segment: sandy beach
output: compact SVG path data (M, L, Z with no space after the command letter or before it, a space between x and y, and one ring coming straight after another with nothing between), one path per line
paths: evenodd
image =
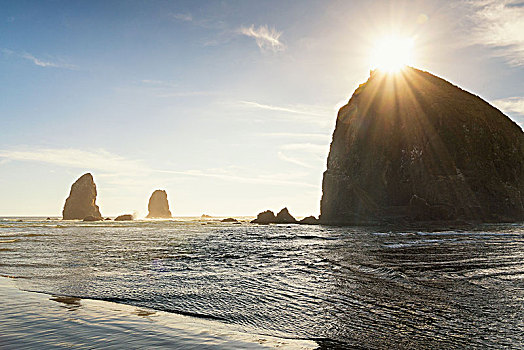
M17 288L14 279L2 277L0 281L0 313L2 317L0 324L0 349L87 348L106 348L110 349L123 348L218 349L255 349L268 348L291 349L312 349L317 347L316 343L311 341L291 340L251 333L247 330L213 321L206 320L159 311L103 301L76 298L23 291Z

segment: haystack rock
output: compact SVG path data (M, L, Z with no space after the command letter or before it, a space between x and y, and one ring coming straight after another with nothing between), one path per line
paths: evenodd
M165 190L155 190L149 199L148 208L149 214L148 212L147 218L171 218L172 215L169 209L169 204L167 198L167 194Z
M90 216L96 219L101 218L99 208L95 203L97 194L96 187L92 176L89 172L83 175L72 185L69 196L66 200L63 211L63 219L67 220L82 219Z
M367 82L358 87L348 103L339 110L323 182L320 222L332 224L406 223L426 221L438 222L462 220L480 222L524 221L524 134L521 128L502 113L477 96L471 94L432 74L412 68L407 68L399 74L388 74L377 71L372 72Z

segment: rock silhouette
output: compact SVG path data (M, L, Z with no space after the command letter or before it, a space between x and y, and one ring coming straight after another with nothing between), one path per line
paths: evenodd
M276 216L271 210L267 210L258 214L256 219L252 220L251 223L263 224L278 223L297 223L296 219L290 214L287 208L283 208Z
M347 105L343 106L338 114L323 182L320 219L321 223L340 224L397 223L428 221L435 222L461 220L491 222L524 220L524 134L520 127L499 111L477 96L469 93L434 75L412 68L406 68L402 73L395 75L373 71L368 81L357 88Z
M134 219L132 214L124 214L119 216L118 216L113 220L116 221L132 221Z
M298 221L299 224L312 225L317 225L319 222L319 220L313 216L309 216L302 219L303 220Z
M172 215L169 209L169 204L167 198L167 194L165 190L155 190L152 194L149 200L148 207L149 214L148 212L147 218L171 218Z
M285 207L276 215L275 222L278 223L296 223L297 221L289 212L287 208Z
M226 219L222 219L221 222L226 223L235 223L240 222L237 219L233 218L224 218Z
M258 214L256 219L252 220L251 223L264 224L274 223L276 220L275 214L270 210L267 210Z
M92 176L90 173L86 173L79 178L71 187L69 196L66 200L62 214L64 220L71 220L78 219L82 220L87 217L91 216L95 218L102 218L99 209L95 202L97 194L96 187Z

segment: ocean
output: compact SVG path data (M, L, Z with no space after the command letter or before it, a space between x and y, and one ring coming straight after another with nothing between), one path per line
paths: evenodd
M59 340L45 339L45 334L24 332L29 311L23 311L26 298L26 309L42 308L43 317L53 314L57 320L93 308L112 310L112 305L155 313L162 315L164 323L136 325L136 312L132 322L135 332L160 332L166 323L172 322L171 334L163 345L169 348L209 347L214 348L242 348L250 342L257 346L307 348L312 346L322 348L397 349L476 349L524 348L524 224L495 224L448 230L404 230L396 228L289 225L264 225L221 223L218 219L178 218L171 220L139 220L127 222L104 221L91 223L40 218L0 218L0 276L9 277L16 289L2 294L4 300L0 310L0 348L15 348L18 340L38 348L39 341L58 348L65 341L73 347L86 346L79 334L63 334ZM253 337L246 343L210 341L201 332L212 332L218 329L229 329ZM201 324L202 331L180 333L172 328L185 322ZM54 307L68 306L66 316L55 316ZM102 321L107 315L93 321L93 326L113 328ZM155 345L145 340L136 347ZM119 324L126 324L121 311Z

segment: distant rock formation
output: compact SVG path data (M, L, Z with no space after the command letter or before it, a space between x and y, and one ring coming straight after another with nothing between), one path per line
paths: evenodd
M234 223L238 222L238 220L234 218L224 218L226 219L222 219L221 222L228 223Z
M303 220L298 221L299 224L314 225L315 225L319 224L319 220L313 216L309 216L302 219Z
M323 182L320 222L331 224L364 224L463 221L489 222L524 221L524 134L521 128L506 116L483 100L432 74L408 67L404 72L396 75L374 71L367 82L358 87L348 103L339 110Z
M290 214L287 208L283 208L276 216L271 210L267 210L258 214L256 219L252 220L251 223L264 224L277 223L281 224L288 223L297 223L296 219Z
M285 207L276 215L275 222L278 223L296 223L297 221L289 212L287 208Z
M132 214L124 214L119 216L118 216L113 220L116 221L132 221L134 219Z
M169 204L167 198L167 194L165 190L155 190L152 194L149 200L148 207L149 214L148 212L147 218L171 218L172 215L169 209Z
M206 214L202 214L201 217L202 219L206 219L213 218L212 216Z
M92 176L90 173L86 173L79 178L71 187L69 196L66 200L63 211L63 220L72 220L77 219L82 220L87 217L91 216L95 218L102 218L99 209L95 202L97 194L96 187Z
M256 219L252 220L251 223L264 224L274 223L276 222L276 218L274 213L270 210L267 210L258 214Z

